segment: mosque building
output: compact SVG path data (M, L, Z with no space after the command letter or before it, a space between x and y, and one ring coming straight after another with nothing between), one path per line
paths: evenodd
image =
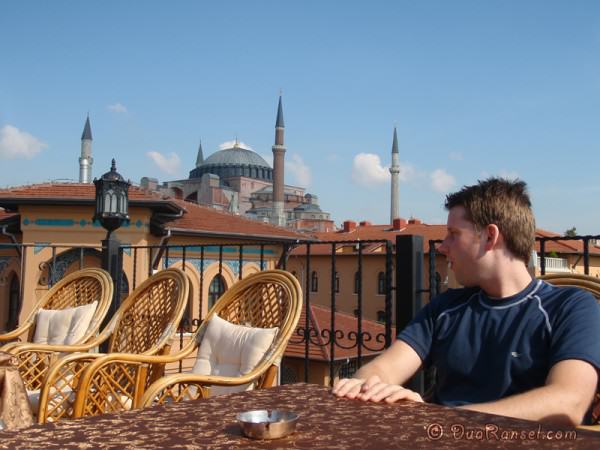
M242 144L236 139L230 147L219 150L204 158L201 142L198 149L195 168L191 170L188 179L169 181L159 184L156 179L145 177L141 179L141 188L157 191L167 195L248 217L257 220L302 231L317 232L326 232L336 230L330 213L321 210L317 196L306 192L304 188L284 184L284 160L286 149L284 142L284 126L282 100L280 95L278 105L275 129L275 143L272 148L273 154L273 167L260 155Z

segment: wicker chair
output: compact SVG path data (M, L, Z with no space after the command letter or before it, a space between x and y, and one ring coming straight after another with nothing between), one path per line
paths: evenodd
M553 273L540 276L539 278L546 281L551 284L559 286L571 286L584 289L592 293L600 303L600 279L598 278L587 275L570 273Z
M216 303L189 343L179 352L168 356L110 355L97 360L90 365L82 376L81 386L74 407L76 417L95 415L106 411L106 405L111 403L110 411L114 411L160 403L205 397L209 394L209 385L233 386L251 383L258 388L270 387L274 384L280 360L300 317L302 302L301 288L296 278L288 272L277 270L268 270L251 275L233 285ZM186 358L194 356L200 346L210 320L215 314L231 323L260 328L279 327L278 331L268 351L256 367L244 376L236 377L205 376L186 373L166 376L154 382L146 373L154 367L164 368L166 364L181 361ZM102 391L101 387L107 384L105 373L111 373L118 370L136 374L127 385L112 383L113 391L108 393ZM131 398L131 404L125 405L117 400L124 397ZM145 379L148 383L138 382Z
M600 279L595 277L581 274L565 273L553 273L540 276L539 278L546 281L551 284L558 286L568 286L581 288L592 293L600 304ZM593 402L592 411L592 420L595 425L587 426L580 426L580 428L589 429L596 431L600 431L600 392L597 392Z
M187 303L190 289L188 276L179 269L167 269L157 273L143 282L124 301L103 331L95 338L83 345L75 346L36 346L28 344L11 351L20 361L26 364L33 360L48 358L48 354L71 353L59 359L47 369L47 375L41 387L37 417L39 423L58 420L72 416L72 406L82 372L89 364L104 355L92 352L101 344L108 341L108 353L116 352L151 355L169 353L170 349L170 340L175 333L184 313ZM128 379L129 373L114 373L114 382L119 383L121 378Z
M108 311L113 294L113 283L108 273L102 269L94 268L86 268L70 274L63 278L46 292L36 304L22 325L12 331L0 335L0 342L9 342L0 347L0 351L9 352L25 342L32 342L35 335L38 312L43 309L50 310L61 310L90 304L95 301L99 302L94 315L86 332L77 343L85 343L96 335ZM40 376L39 368L34 365L29 365L26 371L20 368L21 375L26 381L33 377L32 383L36 383Z

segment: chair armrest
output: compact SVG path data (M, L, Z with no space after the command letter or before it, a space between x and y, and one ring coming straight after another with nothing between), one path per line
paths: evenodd
M46 377L47 372L51 365L66 354L81 353L86 353L99 345L98 339L85 344L75 345L52 345L46 344L16 343L8 349L8 353L14 355L18 362L17 367L28 391L41 389Z
M264 370L255 370L243 376L234 377L202 375L187 373L169 375L161 378L157 381L147 388L140 402L140 407L145 407L176 401L174 402L208 397L209 393L207 386L213 385L226 386L236 386L251 383L257 380L264 374Z
M31 328L32 324L31 322L26 322L14 330L6 333L0 334L0 342L8 342L14 340L18 338L25 333Z

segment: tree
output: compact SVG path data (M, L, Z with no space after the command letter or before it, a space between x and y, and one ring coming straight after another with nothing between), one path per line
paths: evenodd
M565 236L572 237L577 236L576 226L575 228L575 226L571 228L566 230L564 234Z

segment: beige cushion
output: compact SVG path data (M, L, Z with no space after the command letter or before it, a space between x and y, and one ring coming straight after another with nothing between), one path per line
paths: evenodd
M85 334L95 313L98 302L96 301L89 304L61 310L47 310L43 309L38 312L36 319L36 329L34 337L34 343L57 345L71 345L77 343Z
M215 315L210 320L200 346L193 370L194 374L237 377L249 373L261 360L271 345L278 332L278 328L255 328L232 324ZM252 388L251 383L237 386L211 386L210 392L211 396L248 390Z

